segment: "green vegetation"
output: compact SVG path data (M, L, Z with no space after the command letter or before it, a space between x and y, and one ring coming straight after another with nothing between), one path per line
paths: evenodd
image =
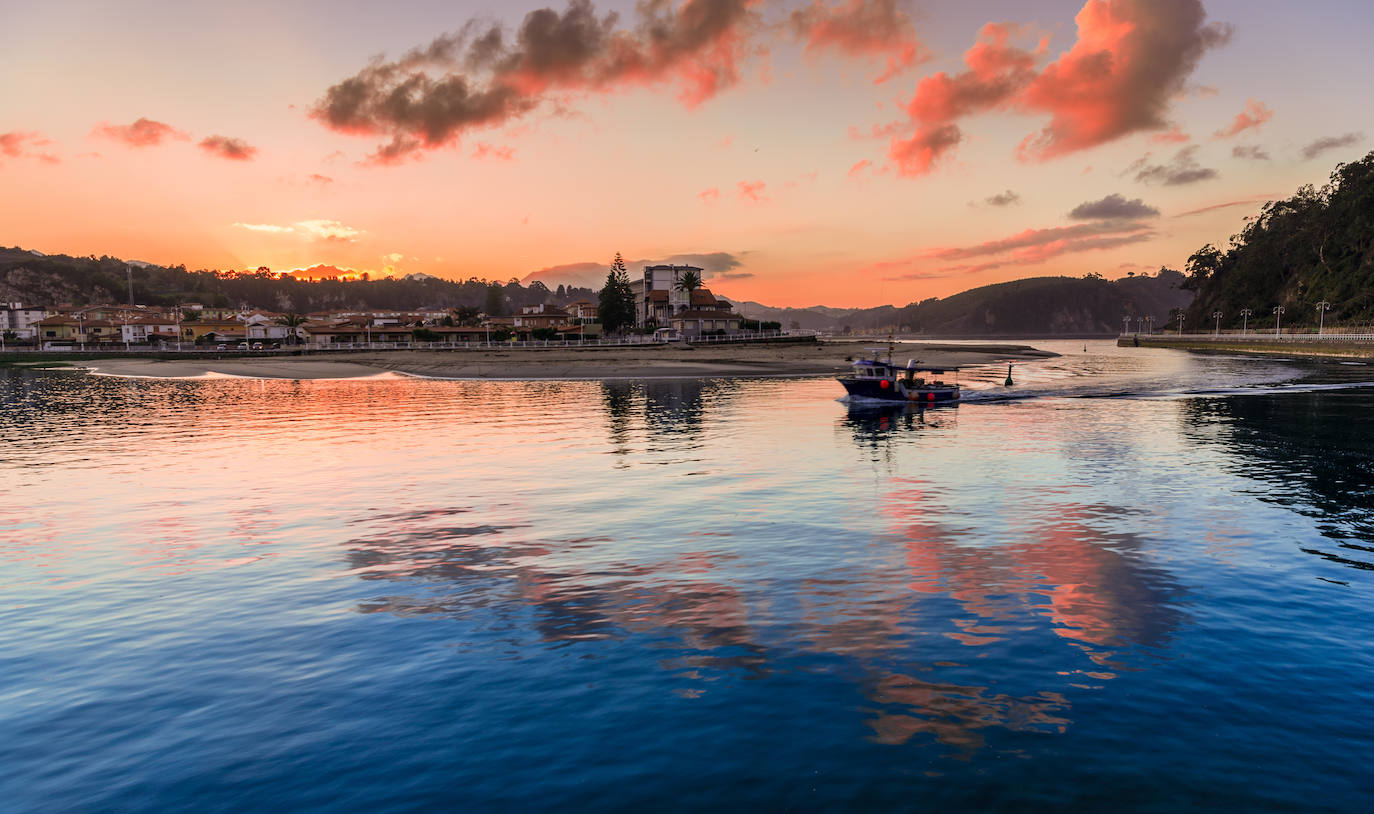
M526 287L514 279L504 282L473 278L461 282L427 276L375 279L345 279L334 277L310 281L280 275L264 267L251 271L188 270L183 266L165 267L141 264L133 266L133 280L140 304L168 307L192 301L211 307L243 307L301 313L340 308L403 310L427 307L467 307L495 314L548 302L560 305L596 297L593 289L560 286L555 293L537 280ZM79 306L127 301L126 261L112 257L74 257L63 255L37 255L22 248L0 248L0 300L46 305L70 304Z
M636 307L626 268L621 255L617 252L607 276L605 284L599 294L599 317L606 333L611 334L618 333L634 325Z
M1185 318L1188 325L1212 326L1214 310L1223 312L1222 327L1241 326L1241 309L1252 309L1249 325L1273 321L1272 308L1284 306L1283 325L1317 326L1319 303L1329 302L1325 324L1374 322L1374 151L1358 161L1337 166L1324 187L1303 186L1289 199L1268 203L1223 252L1210 244L1198 250L1188 260L1185 286L1198 292Z

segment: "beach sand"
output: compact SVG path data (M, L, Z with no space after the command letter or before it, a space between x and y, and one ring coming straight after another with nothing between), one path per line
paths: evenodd
M820 342L812 344L689 345L491 350L403 350L353 353L319 352L302 356L212 359L174 359L118 358L93 360L88 367L103 375L173 378L220 376L284 379L342 379L375 376L387 372L438 378L527 380L689 377L751 377L833 375L849 368L845 357L865 356L873 343L849 342ZM934 367L951 367L1053 357L1053 353L1018 344L944 345L937 343L897 344L892 359L902 365L909 359Z

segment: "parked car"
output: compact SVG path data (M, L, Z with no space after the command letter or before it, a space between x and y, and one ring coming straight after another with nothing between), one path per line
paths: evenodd
M253 343L252 348L254 350L262 350L264 346L259 342L257 343Z
M246 351L250 348L246 342L241 342L237 344L237 349L241 351Z
M227 345L223 343L219 343L216 348L217 350L222 351L227 350Z

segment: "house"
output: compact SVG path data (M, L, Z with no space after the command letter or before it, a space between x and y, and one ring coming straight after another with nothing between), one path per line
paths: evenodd
M0 331L10 331L22 339L34 339L37 335L37 323L47 316L46 309L39 307L26 307L18 302L0 303Z
M733 312L728 301L718 298L708 289L701 288L691 291L689 297L689 307L670 316L666 324L679 331L686 337L697 336L710 332L739 333L742 317L738 314Z
M584 300L579 300L566 306L566 311L572 319L586 321L595 321L598 317L598 311L599 305L595 302Z
M512 326L517 332L522 333L542 329L556 328L567 323L570 318L568 313L550 305L522 306L522 313L512 318Z
M636 326L643 327L649 324L664 325L672 315L685 310L690 306L690 293L680 288L683 275L690 271L700 277L704 269L695 266L662 264L644 267L642 278L631 282L630 286L636 305Z

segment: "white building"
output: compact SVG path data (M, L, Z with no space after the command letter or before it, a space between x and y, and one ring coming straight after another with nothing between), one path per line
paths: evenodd
M36 323L45 318L47 309L39 307L26 307L18 302L0 303L0 331L11 331L22 339L32 339L36 337L37 333Z
M644 267L642 279L630 282L636 305L636 327L643 327L651 321L661 326L667 326L672 316L690 307L690 292L679 289L679 284L685 272L692 271L700 277L703 269L687 265L654 265Z

